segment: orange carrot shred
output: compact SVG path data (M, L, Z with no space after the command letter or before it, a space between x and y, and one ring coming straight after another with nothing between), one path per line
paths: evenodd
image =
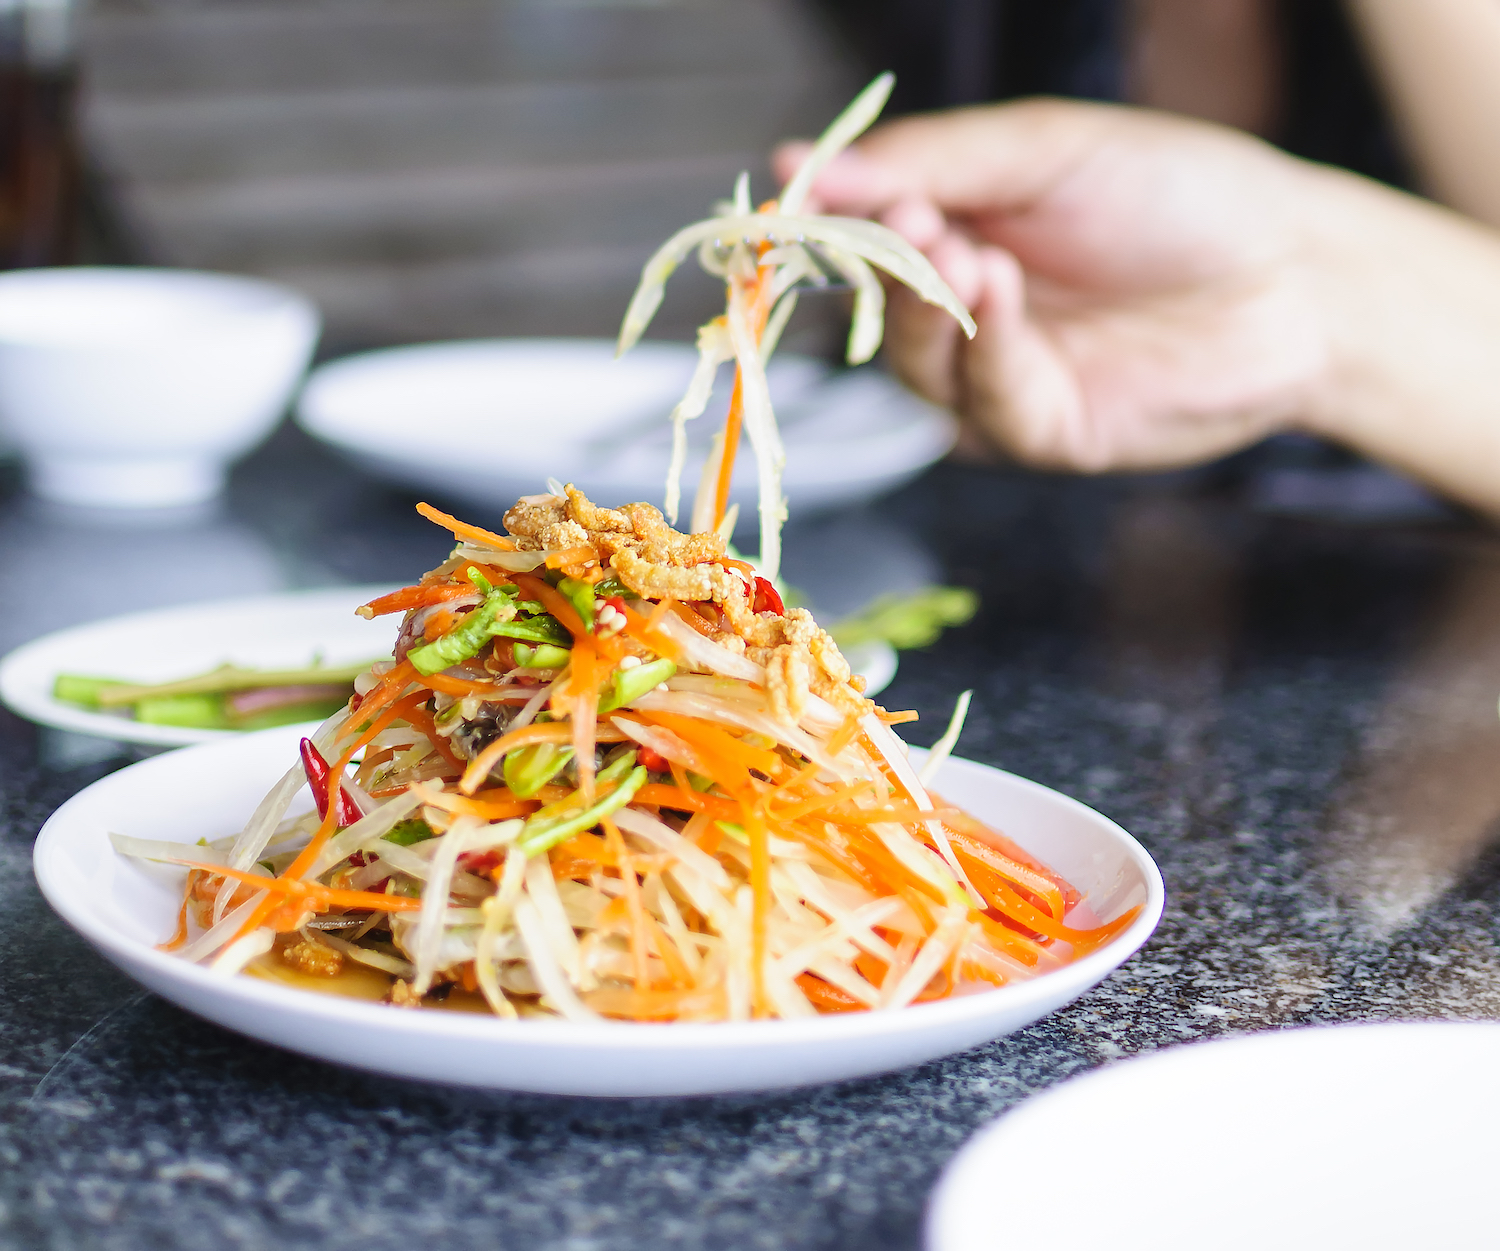
M513 539L461 521L423 502L416 505L416 510L424 517L452 533L458 538L473 541L479 545L502 551L516 551L516 545Z

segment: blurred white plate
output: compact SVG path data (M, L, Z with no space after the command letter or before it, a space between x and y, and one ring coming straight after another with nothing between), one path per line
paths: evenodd
M538 339L453 342L383 350L337 360L314 371L299 401L298 420L305 429L385 478L493 508L508 508L519 496L541 492L548 477L573 482L599 503L661 502L670 449L669 413L685 389L697 357L687 345L644 343L616 362L611 341ZM788 455L783 485L793 514L865 500L904 482L947 453L955 438L954 420L872 368L836 373L808 358L782 357L771 365L771 389ZM731 374L725 366L708 411L689 425L691 451L683 479L684 507L690 507L702 462L727 405ZM753 458L744 444L732 494L746 516L754 509L758 481Z
M123 741L164 746L179 746L238 736L240 732L146 724L117 715L92 711L55 700L52 693L57 674L66 672L151 683L186 678L228 663L268 670L309 665L317 654L331 667L390 656L397 627L391 617L368 621L355 615L355 608L395 587L376 585L266 595L129 614L58 631L20 646L0 660L0 701L22 717L51 727Z
M898 653L892 645L883 641L877 640L843 649L852 672L866 678L865 696L872 697L885 689L894 678L898 667Z
M175 747L239 736L237 731L146 724L115 714L92 711L54 699L52 692L58 673L74 673L150 684L194 676L226 663L268 670L304 666L319 654L331 668L390 656L396 632L394 617L368 621L354 614L357 607L397 587L384 584L284 593L190 605L124 615L58 631L22 645L0 660L0 702L28 720L56 728L126 742ZM897 666L896 652L887 644L876 643L850 649L851 667L868 678L867 694L874 696L892 680Z
M1283 1031L1180 1047L1106 1067L1030 1099L973 1138L949 1166L930 1202L927 1251L1040 1251L1094 1235L1114 1251L1285 1250L1495 1246L1495 1134L1500 1121L1500 1023L1392 1023Z
M974 763L950 759L941 770L937 785L946 799L964 805L1067 876L1104 921L1140 903L1142 913L1118 937L1087 957L1034 980L975 995L888 1012L843 1014L807 1020L717 1024L583 1024L542 1020L510 1021L460 1013L404 1010L284 987L244 976L222 977L154 949L175 927L183 870L120 857L108 843L109 832L189 843L239 830L264 793L295 759L297 731L287 727L158 756L107 776L68 801L46 823L36 843L33 867L44 895L65 920L115 964L149 988L191 1011L253 1037L324 1059L392 1075L485 1087L597 1096L680 1095L792 1087L888 1071L962 1050L1007 1034L1068 1003L1098 983L1143 944L1160 918L1164 888L1147 851L1117 825L1079 803L1032 782Z

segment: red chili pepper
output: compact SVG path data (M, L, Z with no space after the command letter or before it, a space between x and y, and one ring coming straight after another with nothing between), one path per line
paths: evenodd
M504 863L505 852L498 850L464 853L460 855L457 862L460 868L477 876L492 876L495 870Z
M649 772L664 773L670 772L670 765L667 759L659 753L648 747L643 746L639 748L638 763L647 768Z
M300 745L300 753L308 781L320 818L327 814L331 784L331 767L309 738L302 738ZM360 820L363 815L352 797L340 783L337 798L337 823L340 828L351 825Z
M754 580L754 595L752 609L757 613L768 611L780 615L785 615L785 607L781 597L771 582L757 575Z

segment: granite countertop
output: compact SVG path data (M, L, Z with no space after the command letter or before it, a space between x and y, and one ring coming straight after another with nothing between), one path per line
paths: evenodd
M804 525L789 537L790 575L836 599L860 595L876 562L898 582L936 576L982 590L981 617L927 652L906 654L886 704L920 710L912 741L935 739L960 688L974 686L976 699L960 751L1081 797L1135 833L1161 864L1169 895L1162 926L1140 954L1079 1003L1010 1038L934 1064L872 1080L753 1098L604 1102L463 1092L369 1076L261 1046L202 1022L139 990L70 933L40 899L29 870L32 838L53 807L130 757L0 716L0 1248L409 1248L413 1245L589 1251L635 1248L914 1248L932 1181L971 1131L1032 1092L1118 1057L1227 1033L1386 1018L1500 1017L1500 719L1500 541L1486 528L1410 508L1403 522L1300 520L1233 472L1150 480L1069 480L942 466L871 511ZM441 558L446 542L409 511L414 497L376 484L286 432L238 472L227 505L216 513L130 522L47 509L21 496L12 478L0 494L0 649L47 629L129 607L290 586L410 577Z

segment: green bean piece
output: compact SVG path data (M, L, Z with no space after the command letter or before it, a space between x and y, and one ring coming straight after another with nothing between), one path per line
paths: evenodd
M618 670L614 673L612 690L600 699L599 712L603 713L627 706L643 696L675 674L677 670L675 663L667 659L658 659L627 670Z
M597 824L600 820L626 806L650 776L645 766L636 766L620 786L585 810L569 817L542 822L528 822L515 846L528 856L540 854Z
M573 747L550 743L539 743L521 747L507 753L503 766L503 774L506 785L516 797L524 799L532 797L561 772L574 755Z

